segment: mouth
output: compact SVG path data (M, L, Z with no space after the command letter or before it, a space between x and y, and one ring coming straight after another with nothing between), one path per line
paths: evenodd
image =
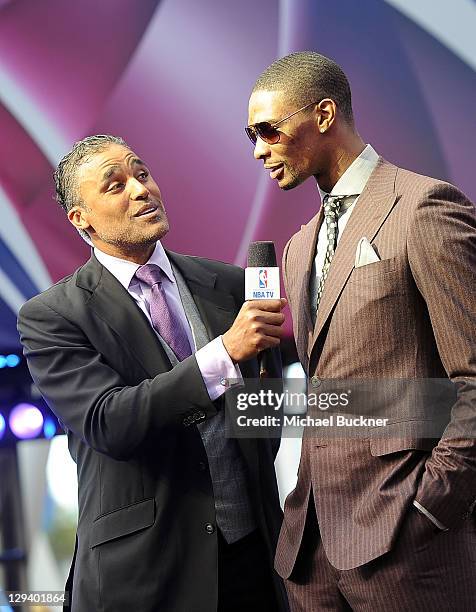
M270 166L265 166L264 165L265 169L270 170L270 178L272 179L276 179L281 176L284 170L284 163L274 165Z
M158 209L159 211L159 206L154 204L148 204L139 209L139 211L133 216L136 217L151 217L157 214Z

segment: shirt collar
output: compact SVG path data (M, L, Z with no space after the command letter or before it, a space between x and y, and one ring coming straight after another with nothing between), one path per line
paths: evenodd
M140 265L136 263L107 254L95 247L94 248L94 253L99 262L110 271L122 285L128 290L136 272ZM175 279L170 262L160 241L158 241L153 253L147 262L159 266L167 276L171 282L175 282Z
M351 164L337 182L329 194L318 187L322 202L326 195L337 195L341 196L361 194L369 178L378 163L379 156L370 144L367 144L362 152Z

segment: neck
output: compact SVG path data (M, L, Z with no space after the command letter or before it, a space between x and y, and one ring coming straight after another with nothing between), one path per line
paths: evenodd
M106 254L141 265L145 264L150 258L155 249L156 243L149 245L118 245L106 243L99 243L95 242L94 246Z
M315 176L320 188L325 192L330 193L335 185L348 168L353 162L362 152L366 145L357 133L354 132L340 141L334 142L329 155L327 166L322 172Z

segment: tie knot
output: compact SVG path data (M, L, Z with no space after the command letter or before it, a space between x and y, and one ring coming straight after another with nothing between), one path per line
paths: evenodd
M137 269L135 273L135 277L140 281L151 287L156 284L161 283L164 277L164 273L160 267L154 264L146 264L141 266Z

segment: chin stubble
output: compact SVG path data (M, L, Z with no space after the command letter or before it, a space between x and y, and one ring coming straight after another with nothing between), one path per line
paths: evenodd
M120 235L112 236L104 234L100 235L98 233L98 238L102 241L106 243L123 249L150 246L165 236L169 230L168 220L162 219L162 222L155 232L150 234L143 234L138 236L131 242L131 235L128 231Z
M290 167L285 164L283 164L285 169L289 174L291 176L291 180L282 187L282 190L287 191L285 190L290 190L294 188L299 185L302 181L300 180L298 176Z

